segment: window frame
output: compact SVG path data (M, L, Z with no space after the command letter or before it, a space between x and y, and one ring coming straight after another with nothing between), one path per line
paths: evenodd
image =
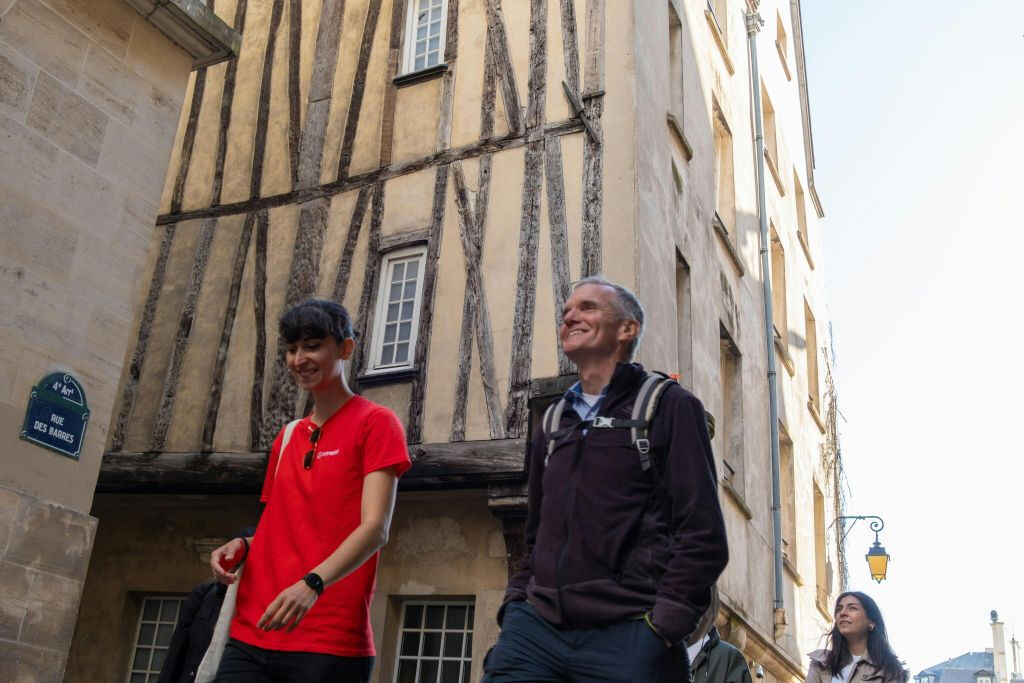
M419 680L421 662L425 660L438 662L437 678L439 682L442 672L442 663L446 661L458 661L460 665L460 681L467 680L472 673L473 659L472 649L474 645L476 610L475 600L471 597L464 599L430 600L415 599L402 600L398 621L398 629L393 660L393 682L398 683L402 661L416 661L416 672L413 680ZM463 636L461 654L457 657L445 657L444 652L444 637L442 637L437 657L429 656L424 657L422 653L424 639L421 635L427 632L436 632L444 636L448 633L459 633L457 629L447 629L447 608L452 607L467 607L466 622L461 632ZM444 620L440 629L428 629L425 624L425 613L423 623L416 628L407 628L406 619L407 611L410 606L420 606L424 608L441 606L445 608ZM420 634L418 641L416 655L402 655L403 640L405 632L415 632ZM467 634L470 638L469 653L467 656Z
M180 617L181 610L187 598L185 594L159 593L146 594L140 596L139 610L125 671L124 682L131 683L133 675L142 675L147 682L151 676L154 681L160 674L163 664L154 671L152 667L152 652L158 649L155 638L159 630L159 626L170 623L172 627L172 635ZM155 624L154 640L150 645L140 645L139 639L144 621ZM163 602L173 600L179 603L173 622L161 621L160 616L163 611ZM141 671L134 668L135 658L140 647L144 647L151 651L150 658L145 671ZM148 600L157 600L161 603L158 609L158 616L155 622L144 620L146 605ZM166 652L169 648L169 642L167 647L159 647Z
M418 244L390 250L380 255L381 261L380 274L375 302L373 328L370 340L369 356L365 373L367 376L391 373L415 368L415 351L418 338L422 307L422 300L426 261L426 244ZM417 257L419 265L413 304L407 361L400 364L381 365L381 356L383 352L387 307L390 303L387 298L395 262L408 260L412 257Z
M415 34L417 27L416 19L418 0L409 0L407 7L407 14L404 21L403 41L400 67L398 75L403 76L416 73L441 66L446 63L444 58L446 47L447 24L449 4L448 0L427 0L431 2L439 1L441 10L441 21L439 37L438 60L437 64L426 64L420 68L415 68L415 50L417 42Z

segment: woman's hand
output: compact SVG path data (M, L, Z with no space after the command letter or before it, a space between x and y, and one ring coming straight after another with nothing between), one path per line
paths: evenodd
M304 580L300 580L291 586L283 590L267 608L265 612L258 622L257 627L267 631L276 630L287 627L286 630L290 632L297 627L305 615L317 600L318 594L306 584Z
M236 581L237 577L233 570L237 567L240 562L245 559L246 543L242 538L235 538L215 550L211 553L210 564L214 577L218 582L230 585Z

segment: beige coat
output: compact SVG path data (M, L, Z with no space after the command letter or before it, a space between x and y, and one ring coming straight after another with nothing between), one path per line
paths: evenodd
M876 668L866 654L865 657L858 662L850 676L849 683L905 683L905 679L899 678L886 677L883 671ZM808 654L810 664L806 678L806 683L831 683L832 677L826 666L828 651L821 649Z

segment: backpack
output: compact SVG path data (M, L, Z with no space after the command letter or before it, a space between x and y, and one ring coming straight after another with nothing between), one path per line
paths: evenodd
M665 389L671 384L677 384L674 379L661 373L649 373L643 383L635 398L630 419L599 416L569 428L559 430L558 425L567 402L564 396L547 408L542 421L542 427L547 446L547 453L544 460L546 466L559 438L580 427L600 429L605 428L629 428L631 435L631 440L639 455L642 471L652 472L651 446L647 435L661 397ZM655 467L652 473L657 477L660 474Z

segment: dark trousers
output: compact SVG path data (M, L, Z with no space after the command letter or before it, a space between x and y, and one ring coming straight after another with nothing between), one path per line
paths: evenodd
M560 630L548 624L528 602L513 602L506 607L499 639L485 659L483 683L591 683L604 682L675 683L689 681L689 665L685 648L680 645L669 649L642 618L597 628Z
M367 683L374 665L374 657L346 657L314 653L268 650L253 646L231 638L225 649L214 683Z

